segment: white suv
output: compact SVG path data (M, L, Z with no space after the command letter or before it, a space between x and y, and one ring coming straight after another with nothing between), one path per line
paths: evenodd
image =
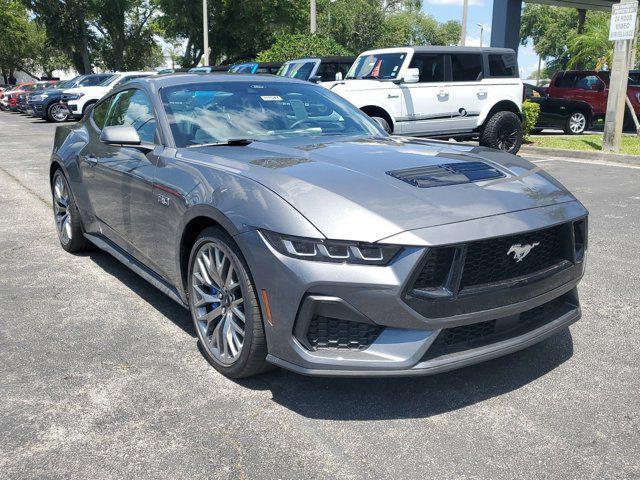
M388 132L405 135L421 135L434 137L464 139L478 139L481 145L516 153L520 147L522 139L522 113L523 85L519 75L516 54L512 49L426 46L382 49L364 52L356 60L343 81L325 82L321 84L343 97L381 124Z
M96 86L90 86L80 87L64 90L62 95L61 102L68 110L72 118L81 118L85 113L89 106L95 103L112 89L134 79L154 75L157 73L155 72L131 71L133 72L118 72L114 73Z

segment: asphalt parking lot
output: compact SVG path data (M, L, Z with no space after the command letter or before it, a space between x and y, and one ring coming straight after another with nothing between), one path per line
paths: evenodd
M0 112L0 478L227 478L296 479L611 478L640 478L640 247L640 168L605 163L532 158L568 186L591 211L588 268L580 289L584 318L569 329L527 350L469 368L432 377L397 379L334 379L308 378L278 370L257 378L235 382L218 375L199 353L188 313L104 252L72 257L60 248L53 224L48 187L48 161L55 126L17 114Z

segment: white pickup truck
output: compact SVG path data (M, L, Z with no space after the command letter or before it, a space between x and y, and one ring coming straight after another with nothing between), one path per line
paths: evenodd
M516 53L512 50L494 48L421 46L383 49L364 52L356 60L343 81L320 83L346 99L381 124L388 132L396 134L463 139L478 139L481 145L514 153L519 150L522 140L522 115L523 85L519 77Z

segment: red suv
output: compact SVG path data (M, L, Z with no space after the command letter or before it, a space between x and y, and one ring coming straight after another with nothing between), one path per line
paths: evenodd
M610 76L610 71L561 71L554 74L547 90L549 97L583 101L588 103L593 108L594 119L605 117ZM628 95L636 113L640 116L640 86L634 74L635 71L631 71L628 83Z

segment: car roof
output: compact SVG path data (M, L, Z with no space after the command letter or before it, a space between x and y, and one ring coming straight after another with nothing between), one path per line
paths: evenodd
M400 47L377 49L368 50L360 54L361 55L375 53L392 53L410 50L420 53L486 53L509 54L515 54L514 50L506 48L487 47L455 46L406 46L404 47Z
M151 85L158 89L171 86L191 84L210 83L243 82L250 83L299 83L309 85L310 82L273 75L236 74L232 73L213 73L204 75L196 73L182 73L178 75L173 74L140 78L127 83L126 85L143 84Z
M320 60L321 62L344 61L353 61L358 57L352 56L325 56L321 57L311 57L299 58L287 61L286 63L306 62L309 61L316 61Z

